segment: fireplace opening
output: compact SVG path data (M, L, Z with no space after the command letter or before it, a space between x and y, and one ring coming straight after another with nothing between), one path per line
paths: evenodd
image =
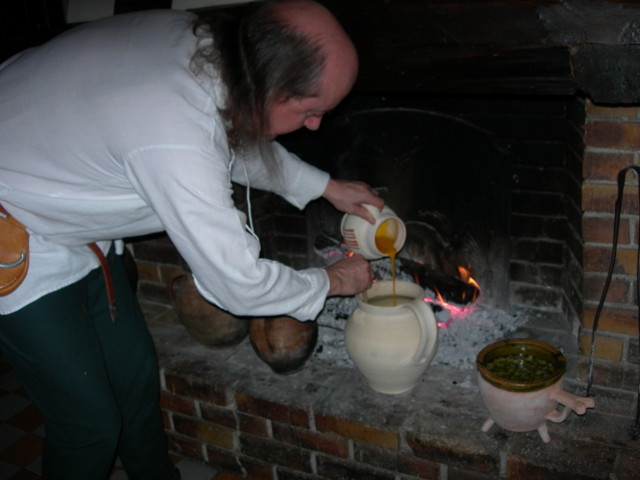
M327 300L327 308L318 319L319 331L316 348L307 365L296 375L282 378L261 369L247 343L235 349L217 352L192 344L186 346L175 336L178 329L166 328L170 340L160 340L168 364L170 404L183 393L179 386L187 385L198 400L204 392L234 390L241 409L240 447L225 447L231 471L242 461L265 457L271 466L273 450L282 450L277 433L264 440L270 448L259 448L252 428L256 413L266 412L276 433L281 425L271 412L284 412L288 422L308 413L318 427L312 433L314 439L326 432L326 417L335 425L346 420L345 430L327 430L338 435L363 428L368 440L370 432L389 431L394 441L391 470L397 474L401 459L433 461L444 466L428 478L460 476L459 468L497 477L527 478L532 470L547 477L593 470L592 478L608 478L611 471L635 472L637 453L626 432L634 414L637 383L638 348L630 333L618 333L607 318L608 330L600 329L608 347L596 362L595 410L552 433L555 441L561 441L562 452L541 450L538 436L532 444L524 434L479 432L486 413L480 408L471 359L489 342L470 343L468 334L497 324L510 328L526 317L511 335L539 339L560 348L567 358L567 387L572 393L585 394L585 351L577 352L589 324L583 323L579 332L572 321L584 304L587 311L597 302L602 276L594 259L605 258L610 242L608 214L613 204L604 198L616 187L607 183L612 171L632 160L627 147L622 154L605 132L618 132L630 123L637 124L637 109L608 109L577 98L444 97L403 99L381 95L384 108L425 108L431 118L445 117L451 125L471 125L468 131L497 146L498 157L508 160L503 178L507 184L506 235L510 252L502 280L508 284L508 309L483 303L490 297L484 290L473 305L477 308L461 321L449 320L444 309L436 315L442 325L437 352L416 396L382 398L359 386L359 377L344 348L342 330L355 305ZM301 212L274 195L252 189L254 227L261 240L263 255L301 269L324 262L318 251L341 248L320 232L336 232L341 215L321 199ZM142 268L140 294L148 307L167 302L165 281L174 271L178 260L167 241L149 241L135 244L136 259ZM338 109L328 118L320 131L282 139L287 146L323 168L333 169L336 159L320 152L329 146L315 139L347 110ZM619 297L610 297L607 307L623 325L638 326L632 310L620 307ZM174 438L178 449L185 448L185 414L166 408L176 425ZM625 208L624 228L629 239L637 238L637 223L632 222L633 205ZM220 408L207 406L197 424L219 417ZM350 438L356 459L369 462L357 452L366 437ZM615 281L627 278L628 263L621 261ZM344 106L365 102L369 108L373 97L351 98ZM336 378L343 391L336 395L325 390ZM324 404L307 403L306 393L318 393ZM221 449L207 447L207 452L219 462ZM238 187L236 201L240 209L246 193ZM167 313L155 327L164 332ZM390 191L383 183L376 185L386 197ZM469 452L463 465L457 460L461 452ZM614 358L616 341L624 357ZM318 476L332 479L319 465ZM621 313L632 311L626 323ZM506 331L491 331L493 335L504 336ZM386 266L375 263L382 275ZM435 224L432 208L428 220ZM442 452L453 452L450 461ZM375 449L376 459L384 449ZM482 458L478 468L478 447Z
M582 310L582 263L580 219L584 113L584 104L579 98L521 98L473 96L412 96L355 94L325 119L317 132L300 131L281 139L287 148L337 178L365 181L374 187L407 226L407 242L399 254L398 273L426 288L428 296L435 289L433 301L441 325L451 329L453 317L467 317L472 309L483 324L493 323L493 330L474 340L479 344L526 329L528 334L538 338L554 338L569 352L576 352L576 330ZM307 266L326 266L341 248L339 227L342 214L322 200L309 205L305 212ZM329 314L320 319L340 332L352 304L337 306L328 301ZM457 267L463 267L480 286L471 302L466 295L475 293L462 281ZM373 262L378 279L390 276L388 258ZM467 367L472 364L474 348L461 354ZM458 340L452 339L457 349L466 349ZM452 338L466 332L450 330Z
M328 120L319 131L299 134L286 145L306 160L328 171L336 178L365 181L378 190L385 201L405 223L407 228L407 242L400 254L400 265L417 274L425 282L449 279L452 284L460 280L457 266L465 267L482 286L483 301L497 305L506 305L508 297L507 276L509 252L508 231L510 156L509 146L491 132L461 117L430 109L408 101L404 103L367 98L353 100L345 109ZM322 235L339 239L339 212L328 210L309 214L308 231L309 241L315 241ZM309 210L318 210L321 204L315 203ZM451 296L457 297L459 292L452 288Z
M572 243L580 242L579 222L582 144L584 105L577 99L446 98L377 96L354 96L328 118L318 132L297 132L284 140L285 145L306 160L328 171L337 178L366 181L379 190L391 208L407 223L410 236L400 258L419 261L447 275L450 265L467 265L482 287L481 301L496 306L519 304L577 314L581 311L579 295L580 278L569 278L581 260ZM337 237L338 213L320 202L310 206L311 210L324 210L308 215L309 238L324 232ZM433 238L421 244L419 236L427 237L431 231ZM566 282L577 284L571 289Z

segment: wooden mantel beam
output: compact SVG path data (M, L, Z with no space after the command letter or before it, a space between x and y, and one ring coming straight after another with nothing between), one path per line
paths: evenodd
M582 94L601 104L640 104L640 3L633 0L391 0L319 0L335 13L353 38L361 56L361 73L356 89L363 92L547 95L565 95Z

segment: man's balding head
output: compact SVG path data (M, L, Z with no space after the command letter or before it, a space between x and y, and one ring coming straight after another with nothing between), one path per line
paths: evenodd
M318 128L322 116L337 105L351 90L358 72L358 60L355 47L337 19L323 6L310 0L275 0L252 3L227 15L214 16L208 26L214 37L214 47L210 56L205 49L199 51L194 58L197 64L213 64L218 66L227 92L226 105L222 112L229 122L228 134L232 145L259 148L265 158L269 156L270 142L274 136L304 127L312 129Z
M337 62L343 73L348 76L353 76L354 81L357 74L358 61L356 49L349 37L332 13L319 3L308 0L282 0L273 4L274 11L284 22L306 38L312 43L319 46L326 61Z
M323 115L334 108L348 94L356 80L358 69L358 61L356 49L347 34L334 16L324 6L309 0L282 0L272 4L273 11L285 24L317 48L322 60L322 68L316 82L317 91L301 96L280 98L272 105L270 115L270 133L274 136L304 127L314 130L318 128Z

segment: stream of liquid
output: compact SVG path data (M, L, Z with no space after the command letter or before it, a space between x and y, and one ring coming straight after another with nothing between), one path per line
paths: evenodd
M395 263L397 252L395 246L397 231L397 226L394 219L387 219L378 228L375 235L375 243L378 250L382 253L390 258L391 263L393 298L393 306L397 305L396 289L395 276L396 278Z

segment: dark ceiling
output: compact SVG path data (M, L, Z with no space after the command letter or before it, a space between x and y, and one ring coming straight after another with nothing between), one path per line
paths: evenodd
M352 36L361 55L361 73L358 88L364 91L385 91L396 90L404 92L542 95L586 95L599 104L632 104L640 102L640 2L628 0L611 1L597 0L548 0L544 1L486 0L319 0L335 13Z

